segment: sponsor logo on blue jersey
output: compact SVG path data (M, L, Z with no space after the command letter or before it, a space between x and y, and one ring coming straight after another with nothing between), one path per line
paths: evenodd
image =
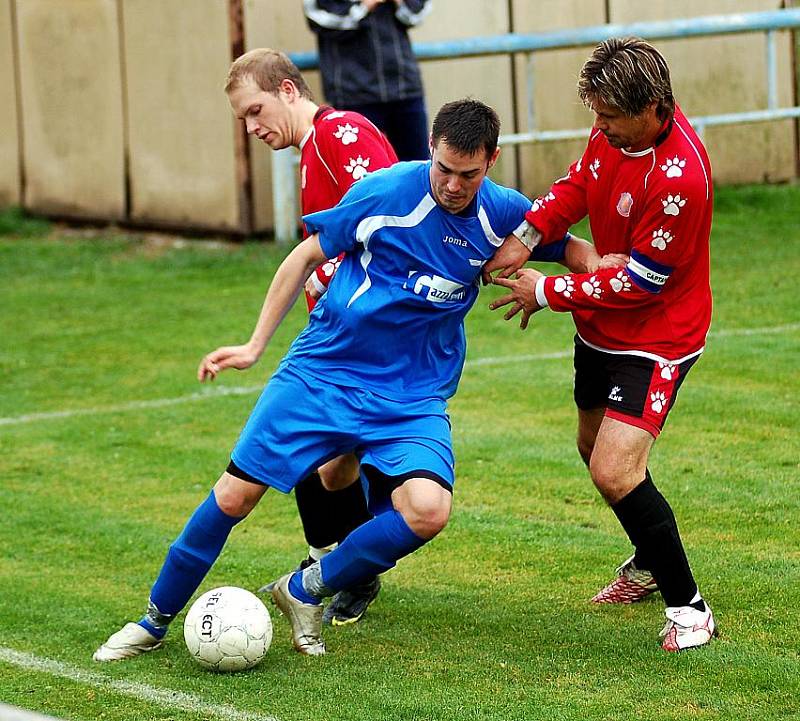
M409 276L403 287L433 303L456 303L465 300L467 290L465 286L461 284L434 274L429 275L418 271L410 271Z

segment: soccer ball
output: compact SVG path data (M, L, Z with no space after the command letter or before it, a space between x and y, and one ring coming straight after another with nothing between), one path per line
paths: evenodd
M192 658L202 666L215 671L237 671L251 668L260 662L269 648L272 638L272 622L267 608L255 595L248 591L237 587L220 587L207 592L198 598L187 613L184 623L184 639Z

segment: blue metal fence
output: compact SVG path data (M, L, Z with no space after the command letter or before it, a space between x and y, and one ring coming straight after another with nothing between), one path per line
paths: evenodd
M526 88L527 126L524 132L500 136L500 144L505 145L587 138L589 128L549 130L536 130L534 109L535 54L544 51L594 45L609 38L633 35L650 40L676 39L758 32L766 33L767 107L761 110L694 117L690 119L700 136L710 126L769 121L800 117L800 106L777 107L777 70L776 31L800 27L800 8L751 13L745 13L627 24L611 24L531 34L509 34L450 41L413 44L415 54L420 60L445 59L504 54L523 54L527 56ZM292 149L274 152L272 157L275 234L277 242L291 242L297 239L298 205L296 195L295 167L298 154ZM319 67L317 52L291 53L291 58L302 71Z

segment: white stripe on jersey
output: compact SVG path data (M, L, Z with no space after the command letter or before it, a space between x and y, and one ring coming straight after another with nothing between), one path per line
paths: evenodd
M409 228L420 224L437 204L430 194L426 193L414 210L405 216L390 216L382 215L366 217L358 225L356 229L356 240L364 245L364 251L361 257L360 261L365 273L365 279L349 300L347 305L348 309L356 299L366 292L371 286L371 280L368 273L368 267L373 255L368 246L372 235L382 227L400 227Z
M706 200L708 200L710 187L708 175L704 164L703 159L696 146L684 128L676 120L675 124L684 136L687 141L691 146L697 157L698 162L703 171L706 184Z
M491 226L485 209L481 206L478 211L477 215L483 230L490 243L496 247L498 247L503 244L504 239L497 236L494 232Z

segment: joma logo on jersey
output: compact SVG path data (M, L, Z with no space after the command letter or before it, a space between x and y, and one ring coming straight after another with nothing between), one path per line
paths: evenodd
M408 279L403 287L410 289L417 295L423 296L429 301L435 303L451 303L463 300L466 295L466 289L463 285L435 275L420 274L416 271L410 271Z
M443 243L456 245L462 247L467 247L468 243L463 239L452 236L447 235L442 238Z

